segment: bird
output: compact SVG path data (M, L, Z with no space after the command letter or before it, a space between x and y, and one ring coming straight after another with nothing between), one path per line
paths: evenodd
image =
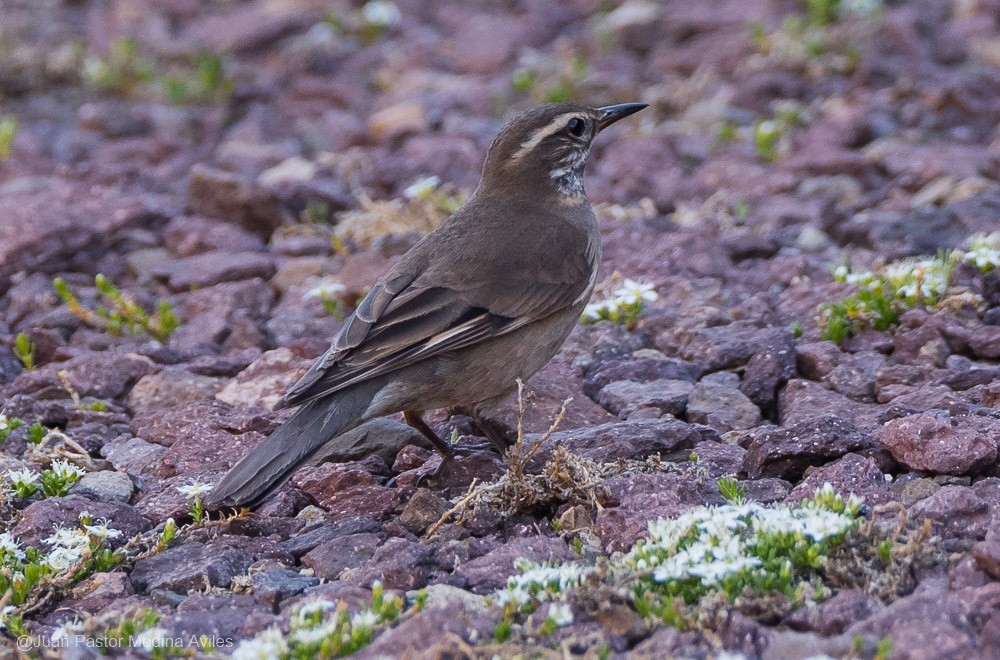
M478 409L502 399L541 368L555 355L579 319L594 289L601 260L601 239L597 219L584 191L584 167L596 136L610 125L647 107L644 103L625 103L595 108L569 103L550 103L530 108L505 123L487 151L479 184L467 202L442 224L417 242L363 297L327 350L273 407L280 409L298 406L297 412L230 469L205 499L208 506L258 506L325 445L373 418L402 413L404 421L421 433L447 461L455 451L424 422L422 412L442 408Z

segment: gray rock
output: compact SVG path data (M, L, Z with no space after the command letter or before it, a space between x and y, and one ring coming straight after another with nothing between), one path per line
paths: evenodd
M756 426L761 420L760 409L744 394L734 386L703 380L695 385L690 394L687 405L687 418L690 422L708 425L721 433L729 431L746 429Z
M302 593L306 588L319 584L319 578L303 575L297 571L283 568L276 568L265 572L253 572L251 577L254 593L257 597L267 603L273 608L286 598Z
M134 486L128 475L122 472L104 470L96 472L90 472L84 475L71 491L74 494L103 502L129 502L134 491Z
M603 387L598 393L596 398L597 402L610 412L626 420L636 410L652 408L660 412L677 416L682 415L686 407L688 397L694 385L686 380L661 379L648 382L636 382L624 380L614 381Z

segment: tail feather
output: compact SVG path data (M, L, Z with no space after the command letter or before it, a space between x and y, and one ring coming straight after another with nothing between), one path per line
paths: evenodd
M366 420L363 415L383 384L377 381L360 384L331 396L309 402L301 407L295 414L247 455L237 462L207 496L205 505L255 506L282 485L298 468L306 463L326 444L338 435L354 428Z

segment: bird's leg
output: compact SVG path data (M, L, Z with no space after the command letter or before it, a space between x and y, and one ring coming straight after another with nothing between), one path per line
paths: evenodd
M452 462L457 454L470 454L492 449L492 445L460 446L456 447L442 440L424 421L418 411L403 411L404 422L425 436L441 455L442 459L438 467L431 472L420 477L416 484L417 488L424 482L434 480L444 472L448 464Z
M452 446L441 439L426 423L422 418L419 412L415 411L403 411L404 422L419 432L425 437L444 458L449 458L454 456L454 450Z

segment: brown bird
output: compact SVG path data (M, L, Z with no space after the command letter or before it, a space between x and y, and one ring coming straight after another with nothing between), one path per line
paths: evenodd
M462 405L473 409L504 397L548 362L576 324L593 291L602 253L597 220L583 190L583 171L594 137L609 125L646 107L639 102L596 108L567 104L547 104L529 110L506 123L488 150L479 186L467 203L438 228L419 241L372 288L326 351L278 403L276 409L302 405L288 421L232 467L206 500L211 505L254 505L272 492L331 440L373 418L403 412L405 421L422 433L447 459L454 451L422 421L421 411Z

